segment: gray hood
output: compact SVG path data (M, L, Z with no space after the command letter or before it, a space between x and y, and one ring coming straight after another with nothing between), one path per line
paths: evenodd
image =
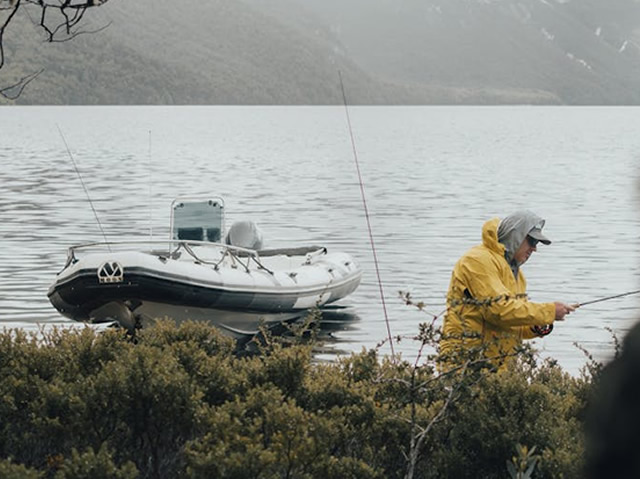
M546 221L529 210L520 210L502 219L499 224L498 231L498 241L506 247L505 257L509 263L516 277L520 265L515 263L513 257L529 232L534 228L542 229Z

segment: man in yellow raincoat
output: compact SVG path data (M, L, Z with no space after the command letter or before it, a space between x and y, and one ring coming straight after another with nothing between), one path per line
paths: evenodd
M455 359L458 354L472 348L482 348L485 357L494 359L498 363L513 355L521 340L544 336L552 331L554 320L561 320L576 308L562 302L534 303L529 301L526 294L526 280L520 268L537 249L538 242L548 245L552 242L541 232L546 221L529 211L519 211L501 220L495 217L484 224L482 234L482 244L474 247L463 255L454 267L447 297L448 310L444 319L443 336L440 343L440 355L448 369L459 361Z

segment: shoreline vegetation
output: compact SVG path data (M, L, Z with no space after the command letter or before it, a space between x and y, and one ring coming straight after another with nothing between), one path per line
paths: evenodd
M374 348L327 364L313 360L313 311L304 326L283 337L265 334L253 354L238 354L234 342L206 324L186 322L178 327L168 321L138 332L134 340L122 330L56 329L36 334L7 329L0 333L0 477L7 478L309 478L425 478L584 477L585 423L589 401L603 366L593 360L574 378L553 361L541 361L526 347L506 370L495 373L486 362L468 359L456 373L437 375L434 355L420 354L415 363L379 356ZM417 335L425 350L438 339L439 331L425 322Z

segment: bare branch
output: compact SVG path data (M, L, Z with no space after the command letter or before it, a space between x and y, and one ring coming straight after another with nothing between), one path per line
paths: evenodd
M6 99L10 100L14 100L18 98L26 86L31 82L37 78L40 74L44 72L44 69L41 69L22 78L14 84L0 89L0 96ZM15 91L15 94L10 92Z
M60 43L69 41L81 35L90 34L95 34L100 32L104 30L110 26L112 22L105 25L94 30L83 30L72 32L65 38L61 39L51 38L50 43Z
M64 42L76 37L79 33L73 31L73 28L80 23L83 18L87 8L90 8L87 2L76 5L68 5L67 2L60 5L45 4L41 6L42 10L39 25L47 34L47 42ZM102 27L99 31L107 27Z
M3 19L0 24L0 71L5 65L4 40L4 34L8 25L10 24L21 7L29 6L30 8L39 9L39 20L34 22L46 35L47 42L65 42L84 34L92 34L97 33L107 28L110 24L91 30L76 30L83 20L87 9L102 5L109 0L0 0L0 13ZM4 87L0 87L0 97L11 100L18 98L26 86L44 71L40 70L24 77L17 83ZM25 13L30 16L28 8Z
M4 54L3 39L6 28L12 20L19 9L21 4L21 0L16 0L12 2L11 1L10 6L1 8L4 10L9 10L10 12L0 27L0 70L4 65L5 59Z

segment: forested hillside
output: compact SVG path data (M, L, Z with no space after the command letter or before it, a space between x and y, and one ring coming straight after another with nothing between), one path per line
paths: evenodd
M86 14L84 32L110 25L98 33L81 35L66 43L47 43L26 14L16 19L5 32L6 66L0 72L0 78L6 85L21 75L44 68L44 72L24 92L16 104L337 104L342 102L338 72L342 72L350 103L367 104L498 104L502 103L553 104L640 104L640 4L638 0L446 0L326 0L315 2L300 0L209 0L205 3L194 0L112 0Z

